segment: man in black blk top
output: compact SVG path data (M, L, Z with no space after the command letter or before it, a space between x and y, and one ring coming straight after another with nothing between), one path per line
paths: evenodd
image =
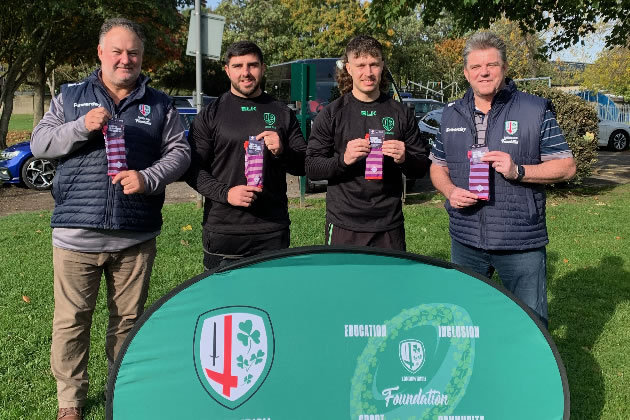
M231 82L231 89L201 111L192 124L189 136L192 152L190 168L186 176L187 183L205 197L203 225L204 267L208 270L235 259L268 251L289 247L289 223L286 174L303 175L306 144L294 113L285 105L262 91L260 85L265 69L262 52L256 44L248 41L240 41L230 45L225 54L225 70ZM264 141L262 179L262 186L248 186L245 171L246 143L251 136Z
M412 110L388 97L386 93L388 84L383 75L384 66L381 44L370 36L357 36L347 45L343 61L345 66L337 71L337 79L342 96L326 107L316 118L307 147L306 168L307 176L314 180L328 179L326 227L326 243L330 245L347 244L388 248L402 250L406 249L401 197L402 191L402 174L414 178L421 178L429 168L428 148L421 138ZM371 179L366 169L366 159L370 153L370 141L366 139L369 130L384 130L385 138L382 147L382 179Z

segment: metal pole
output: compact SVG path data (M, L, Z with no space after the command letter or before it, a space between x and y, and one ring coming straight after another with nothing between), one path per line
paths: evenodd
M308 100L309 95L308 88L308 65L305 63L301 63L302 68L300 84L301 88L301 108L300 117L304 136L307 140L310 132L309 121L307 113L309 109ZM306 176L300 176L300 207L304 207L305 205Z
M197 29L196 38L197 47L196 54L196 92L194 100L195 101L198 115L200 113L202 106L202 69L201 36L201 9L200 0L195 0L195 17ZM203 198L200 193L197 192L196 197L196 207L200 209L203 205Z

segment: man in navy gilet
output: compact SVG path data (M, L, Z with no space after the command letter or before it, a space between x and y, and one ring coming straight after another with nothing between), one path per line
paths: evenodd
M489 278L497 270L504 286L533 311L546 327L548 323L546 285L546 245L548 241L545 217L545 184L566 181L574 176L576 168L572 153L557 122L552 104L546 99L518 91L513 81L505 76L507 70L506 47L502 40L490 32L478 32L467 41L463 52L465 76L471 87L463 98L447 105L444 109L439 133L431 153L432 166L430 171L433 184L447 198L446 207L450 217L451 260ZM470 160L479 156L479 162Z
M59 163L53 185L55 208L51 219L53 248L55 306L51 350L51 368L57 382L58 419L71 420L81 419L88 392L88 364L91 322L102 275L105 274L109 319L105 347L110 369L127 334L143 311L156 250L156 240L161 228L165 186L179 178L190 164L190 151L179 115L167 95L148 86L149 79L140 73L144 48L144 38L141 28L135 23L125 19L109 19L101 28L97 51L102 66L82 82L62 86L60 94L52 100L50 108L33 133L31 146L34 156L57 159ZM124 147L105 146L103 127L124 127Z

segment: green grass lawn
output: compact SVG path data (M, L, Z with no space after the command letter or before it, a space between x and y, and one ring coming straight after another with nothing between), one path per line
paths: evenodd
M548 224L551 240L548 251L550 330L565 364L570 385L572 419L630 419L630 259L628 251L630 243L630 184L605 191L554 192L548 200ZM37 212L0 218L0 340L0 419L52 419L56 409L55 384L49 368L50 333L53 309L50 212ZM165 206L165 224L158 240L158 255L153 273L149 304L177 285L202 271L202 256L200 223L202 212L192 203ZM408 250L413 252L443 259L449 259L448 219L440 196L425 194L411 198L405 208ZM101 289L93 324L90 369L91 384L86 419L104 419L104 403L102 397L107 372L104 344L107 312ZM293 203L290 211L293 222L291 236L293 246L323 244L324 200L313 200L303 209Z
M33 114L12 114L11 117L8 130L11 131L31 131L33 128Z

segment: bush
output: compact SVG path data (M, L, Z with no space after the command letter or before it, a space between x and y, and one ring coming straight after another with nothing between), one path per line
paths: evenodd
M577 96L570 94L542 85L519 86L519 89L551 100L555 108L558 122L573 153L576 162L577 170L576 177L569 182L579 184L592 173L592 166L597 162L598 128L599 119L596 111L590 104Z

